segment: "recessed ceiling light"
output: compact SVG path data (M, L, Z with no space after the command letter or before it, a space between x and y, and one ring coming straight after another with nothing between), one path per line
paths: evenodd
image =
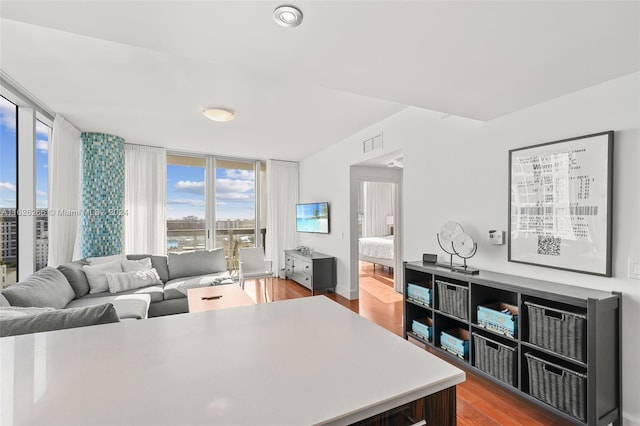
M298 26L302 22L303 16L302 12L297 8L293 6L287 5L283 5L278 7L274 10L273 17L276 23L284 27L294 27Z
M203 108L203 114L208 118L215 121L220 122L227 122L233 120L234 116L234 112L228 109L222 108Z

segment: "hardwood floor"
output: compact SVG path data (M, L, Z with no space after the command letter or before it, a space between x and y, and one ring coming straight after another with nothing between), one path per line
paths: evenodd
M511 425L554 426L569 424L562 419L505 390L462 366L467 375L466 381L457 387L457 422L458 426ZM361 288L359 300L349 300L333 293L324 295L329 298L402 337L402 300L386 304L380 300L385 298L379 297ZM268 285L268 300L271 301L273 297L277 300L292 299L311 296L311 291L292 281L273 278L273 289ZM366 264L361 269L362 276L393 287L392 272L377 266L374 274L372 268ZM258 303L264 303L263 284L256 285L253 281L246 281L245 290ZM441 356L437 352L431 351L435 356Z

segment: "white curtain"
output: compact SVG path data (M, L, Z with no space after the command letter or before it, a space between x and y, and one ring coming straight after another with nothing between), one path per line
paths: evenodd
M363 186L364 215L363 219L362 234L365 237L372 237L385 236L390 234L390 228L387 222L387 217L393 216L394 212L394 202L393 183L371 182L364 182Z
M80 138L81 132L63 117L57 113L54 119L52 137L48 149L48 200L51 213L48 219L48 265L53 266L72 261L74 257L74 252L78 230L79 217L77 214L79 206L80 178L80 153L81 143Z
M166 191L166 149L160 148L129 144L125 144L125 191L124 242L125 254L166 254L166 224L165 213Z
M266 258L273 260L273 270L277 273L284 265L284 250L297 247L296 219L295 206L298 202L299 185L298 180L298 163L274 160L267 160L267 216L266 239Z

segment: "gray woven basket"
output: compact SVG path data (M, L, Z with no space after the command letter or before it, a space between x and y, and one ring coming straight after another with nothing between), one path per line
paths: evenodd
M584 315L548 307L525 301L528 308L529 328L529 342L539 346L580 361L585 361L584 338L586 327L586 316Z
M529 393L534 397L574 417L584 421L586 418L586 409L585 405L586 393L586 375L573 371L536 357L529 352L524 355L527 359L529 376Z
M515 358L516 348L504 345L473 332L474 352L474 361L477 368L494 377L510 385L514 385Z
M438 286L439 310L465 320L468 320L469 315L468 310L468 287L463 286L442 281L436 281Z

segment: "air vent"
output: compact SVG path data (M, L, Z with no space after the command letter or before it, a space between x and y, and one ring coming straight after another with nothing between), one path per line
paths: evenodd
M384 135L380 134L364 141L363 144L363 153L366 153L383 148L383 136Z

